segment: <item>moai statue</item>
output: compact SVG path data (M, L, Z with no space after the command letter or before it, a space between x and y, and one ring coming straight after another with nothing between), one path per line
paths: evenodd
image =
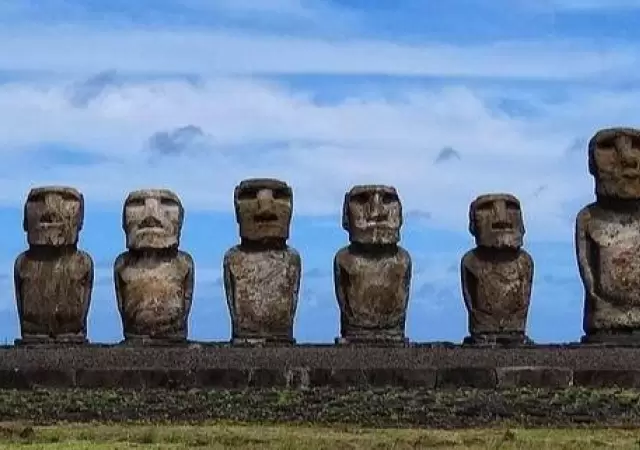
M353 187L345 196L343 207L342 226L349 234L350 244L337 252L334 259L334 284L341 315L341 338L336 339L337 344L372 344L403 345L408 342L405 336L405 323L409 296L412 265L409 253L398 245L403 220L401 203L395 188L382 185L359 185Z
M522 247L525 230L520 203L515 196L507 194L487 194L477 197L471 204L469 210L469 231L475 237L476 247L465 254L461 261L461 277L462 293L468 313L469 336L464 340L465 344L480 345L506 345L533 344L526 334L526 326L532 288L534 266L532 258Z
M588 146L589 173L594 177L596 201L583 208L577 215L575 233L575 242L578 265L585 292L584 317L583 326L585 334L581 341L589 343L640 343L640 130L625 128L612 128L598 131L591 139Z
M184 210L179 197L172 191L161 189L147 189L131 192L126 198L123 209L122 225L126 236L127 251L118 256L114 265L114 280L118 307L122 320L124 337L126 343L158 344L186 342L188 334L188 318L191 307L194 287L195 268L192 256L179 249Z
M287 245L293 206L292 189L284 182L273 179L246 179L236 186L234 193L234 204L241 242L227 251L223 260L224 287L232 324L232 343L240 345L293 344L293 324L298 301L301 273L301 259L297 251Z
M29 248L17 257L14 268L14 282L22 339L15 340L17 344L58 343L87 343L87 317L90 304L94 273L93 261L89 254L76 248L84 218L84 200L82 194L72 187L48 186L31 189L27 196L24 212L23 228L26 232Z

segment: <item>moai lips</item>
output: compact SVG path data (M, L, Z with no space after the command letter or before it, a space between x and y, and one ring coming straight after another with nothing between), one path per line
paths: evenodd
M640 130L628 128L613 128L597 131L588 144L589 172L594 177L596 201L582 209L576 217L575 242L578 265L585 292L584 320L583 325L585 333L582 340L589 343L640 343Z
M191 255L178 249L184 216L184 209L178 196L171 191L163 189L147 189L131 192L126 199L123 208L123 227L126 237L127 251L118 256L114 265L114 279L119 311L122 319L125 341L132 343L150 343L185 342L188 335L188 318L191 307L195 277L195 267Z
M520 204L517 198L509 194L488 194L477 197L471 204L469 210L469 229L476 241L476 247L465 254L461 262L461 274L462 292L469 317L469 336L465 339L465 343L478 345L517 344L531 343L525 333L533 279L533 261L530 255L521 248L525 231Z
M14 266L14 284L22 338L16 342L26 344L39 343L86 343L87 321L93 283L93 262L89 254L77 249L78 238L83 225L84 201L82 194L74 188L61 186L46 186L32 189L27 197L24 209L23 229L27 234L29 249L18 256Z
M337 339L337 343L406 344L405 325L411 278L411 259L409 253L398 245L402 223L402 206L395 188L381 185L361 185L353 187L345 196L342 223L344 229L349 232L350 245L339 250L334 259L334 281L335 291L341 314L341 338Z
M283 181L272 179L249 179L243 181L235 188L234 202L241 243L226 252L223 263L224 286L232 324L232 342L236 344L258 345L276 343L290 344L295 342L293 335L293 327L299 292L301 273L301 260L298 252L286 244L288 237L293 208L293 197L291 188Z

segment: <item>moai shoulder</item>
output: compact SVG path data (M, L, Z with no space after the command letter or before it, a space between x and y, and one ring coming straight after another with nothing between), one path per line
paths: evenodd
M469 251L462 257L460 270L462 293L469 318L469 335L464 343L476 345L523 344L532 343L525 333L532 288L534 266L532 258L522 247L525 230L520 203L516 197L510 194L486 194L478 197L471 203L469 210L469 231L476 239L476 248Z
M302 265L299 253L287 245L293 208L293 191L284 181L273 179L248 179L242 181L234 190L234 204L241 242L226 252L223 262L223 282L232 324L232 342L240 345L285 344L294 343L293 328L299 293Z
M32 189L27 196L24 209L23 229L27 234L29 249L17 257L14 266L14 285L21 330L21 339L17 340L17 344L58 343L87 343L87 318L90 305L94 274L93 260L87 252L76 249L84 217L84 199L81 193L74 188L62 186L45 186Z
M611 128L598 131L589 142L588 149L589 172L594 177L596 201L582 209L576 216L575 235L576 256L585 293L584 330L583 342L640 343L640 130L628 128Z
M342 344L368 343L373 344L404 345L407 341L405 334L406 311L408 306L412 267L411 257L407 251L398 245L402 223L402 206L395 187L381 185L359 185L353 187L345 196L343 207L343 227L349 234L350 245L339 250L334 257L334 287L341 314L341 337L335 341Z
M125 341L131 343L175 343L186 342L188 335L188 318L191 308L195 279L195 266L191 255L178 249L184 217L184 209L179 198L174 192L164 189L146 189L131 192L124 202L122 226L126 236L127 251L118 256L114 264L114 279L119 312L121 316Z

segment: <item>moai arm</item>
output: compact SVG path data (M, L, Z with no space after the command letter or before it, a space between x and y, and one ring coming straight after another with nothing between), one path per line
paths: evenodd
M291 308L292 320L295 315L298 300L299 296L299 291L301 283L301 279L302 267L301 258L298 252L290 248L290 252L292 252L292 262L294 265L294 270L289 272L291 277L290 282L293 289L293 298L294 300L293 307Z
M588 232L588 224L590 217L588 206L579 212L576 219L575 236L575 244L579 270L587 295L591 297L596 297L595 288L594 276L591 265L592 261L593 242L592 242Z
M92 259L90 255L82 251L82 258L86 268L86 272L83 281L84 292L83 293L83 312L82 323L86 324L87 319L90 305L94 280L94 264Z
M343 283L347 281L346 279L347 275L343 273L343 270L340 263L340 256L343 251L339 251L335 256L333 265L334 279L334 285L335 295L339 305L341 311L345 311L347 307L346 294L343 287Z
M115 291L117 303L118 310L121 316L124 320L125 315L123 309L123 283L120 274L125 262L126 252L118 256L114 264L114 279Z
M184 312L185 320L188 316L191 308L193 296L195 280L195 265L193 260L191 256L187 253L183 251L183 256L187 265L187 270L183 282L184 302Z
M224 255L223 264L223 283L225 295L232 321L235 316L235 302L234 298L235 292L235 288L233 279L233 275L231 269L230 253L228 252Z
M410 290L412 275L412 260L410 254L406 251L403 250L404 257L406 258L406 262L407 266L404 278L404 285L405 297L407 304L410 296Z
M461 260L460 272L461 274L461 286L463 298L465 304L468 311L470 312L474 310L473 300L472 299L471 292L476 290L477 283L477 279L475 275L468 267L468 260L471 256L471 252L467 252Z
M23 316L23 307L22 288L21 267L24 260L24 252L16 258L14 265L14 285L16 302L18 314L21 319Z

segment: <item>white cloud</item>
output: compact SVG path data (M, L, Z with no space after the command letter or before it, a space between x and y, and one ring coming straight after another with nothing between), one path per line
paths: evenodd
M592 185L586 169L586 152L566 153L577 137L588 137L598 128L611 125L634 125L640 118L636 107L640 92L576 91L567 102L539 103L541 113L533 117L514 118L489 108L494 94L462 86L407 90L392 100L381 96L353 96L331 104L314 103L311 91L292 90L278 84L254 79L220 78L207 80L200 88L181 81L132 82L104 90L84 108L75 108L68 100L68 84L34 85L25 82L0 86L0 151L5 161L0 180L0 203L21 203L25 191L33 184L64 183L80 187L91 202L120 203L125 192L141 186L163 185L180 192L188 209L214 209L231 211L231 190L240 179L253 176L277 176L289 181L296 190L296 214L335 214L340 208L343 192L353 183L376 182L397 185L408 211L429 211L434 226L465 228L468 203L481 192L510 191L521 197L532 240L540 237L571 238L573 211L567 211L567 204L585 203L592 198ZM154 159L146 143L154 132L195 125L212 137L210 151ZM24 164L24 151L47 141L91 152L109 161L86 166ZM458 150L462 159L446 167L432 164L439 151L448 145Z
M604 76L635 78L639 55L635 48L614 48L593 52L589 43L558 41L489 43L463 47L436 43L412 45L383 41L360 39L327 40L266 34L236 33L230 31L152 30L125 28L104 29L57 26L30 28L12 27L0 29L0 70L19 71L44 71L78 75L112 69L127 73L157 74L162 73L195 73L206 76L228 74L377 74L404 76L466 76L535 79L577 79Z

